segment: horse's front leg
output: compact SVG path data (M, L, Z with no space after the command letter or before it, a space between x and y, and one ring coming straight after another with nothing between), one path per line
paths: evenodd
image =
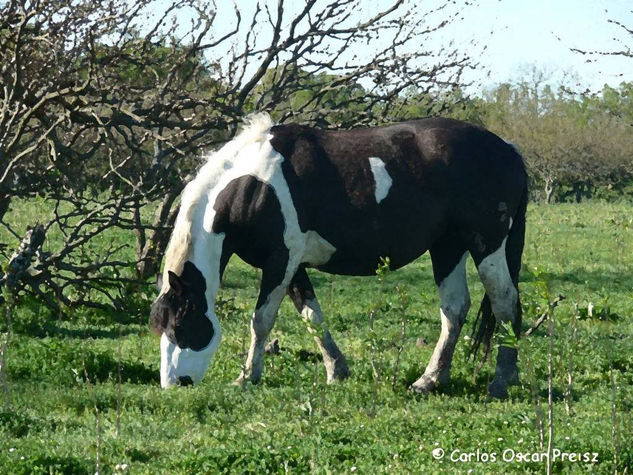
M241 384L248 380L257 384L261 378L263 367L263 360L266 342L275 321L279 307L284 296L290 279L294 274L294 270L290 271L284 266L272 265L264 268L256 308L251 320L251 340L246 362L235 384Z
M349 377L349 370L345 357L333 339L325 324L325 320L311 283L304 267L302 265L297 271L288 288L288 294L299 312L308 326L308 330L314 337L315 341L323 356L323 360L326 370L328 384Z

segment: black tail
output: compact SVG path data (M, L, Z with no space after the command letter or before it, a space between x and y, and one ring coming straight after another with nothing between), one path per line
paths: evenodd
M526 225L526 213L528 198L528 191L526 186L523 191L522 198L507 239L506 244L506 258L510 274L514 285L518 293L518 284L524 241ZM492 337L496 327L496 320L492 311L491 304L489 297L485 294L480 305L473 329L472 335L473 341L471 349L471 354L475 359L482 343L484 344L484 351L482 360L485 360L490 351ZM517 299L517 316L513 330L518 338L521 332L522 314L520 299Z

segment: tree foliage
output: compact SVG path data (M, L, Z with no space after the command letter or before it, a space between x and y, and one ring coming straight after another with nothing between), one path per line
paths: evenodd
M390 121L402 115L404 91L411 88L428 92L457 86L463 70L471 64L467 55L450 48L437 51L419 46L459 15L462 8L447 0L426 11L412 0L393 0L381 10L357 0L319 0L246 3L227 8L227 3L192 0L10 0L0 3L0 222L15 239L6 246L5 259L11 259L10 248L17 248L26 230L13 228L6 218L12 200L42 195L53 212L49 220L41 224L45 234L58 233L62 241L51 240L31 254L34 261L17 286L53 307L83 305L122 308L126 282L143 282L157 271L176 212L177 198L203 152L232 137L244 115L256 110L268 110L279 122L294 120L334 127L346 127ZM134 250L94 245L113 229L135 230ZM154 209L153 217L145 208L150 204ZM5 272L1 282L12 281Z
M574 95L561 88L557 92L547 85L537 71L532 81L526 81L516 85L504 84L488 93L482 121L492 130L518 145L525 159L532 181L533 192L548 202L565 198L569 195L576 201L594 195L597 187L604 189L620 188L629 185L633 176L633 140L631 115L633 111L630 96L631 84L623 83L618 90L606 86L600 95Z
M196 0L8 0L0 3L0 222L5 238L0 249L5 261L20 264L3 266L0 284L11 285L13 293L27 292L52 308L82 305L121 310L128 300L126 296L158 271L177 208L178 196L200 162L201 154L233 137L244 115L256 111L269 111L277 122L295 121L332 128L350 128L430 115L448 115L488 127L522 148L534 186L546 200L565 199L566 192L579 199L601 189L621 187L632 183L632 83L604 89L600 95L576 95L547 87L537 73L520 84L500 86L481 99L463 93L462 72L474 64L469 55L453 46L443 46L432 38L470 7L469 2L458 3L447 0L427 9L412 0L393 0L381 10L360 0L265 1L235 5ZM57 236L31 243L34 233L11 224L10 209L13 200L41 198L50 212L37 229L37 236ZM133 231L136 239L122 248L109 244L109 232Z

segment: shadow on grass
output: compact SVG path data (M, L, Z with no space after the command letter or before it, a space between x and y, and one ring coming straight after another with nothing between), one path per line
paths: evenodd
M160 382L158 368L150 368L144 363L123 360L119 362L115 353L82 348L77 344L66 344L62 341L50 342L43 341L35 346L32 341L28 346L22 347L22 358L12 361L7 365L8 375L11 381L46 381L68 386L72 386L78 383L82 384L88 379L93 382L117 381L120 373L121 381L136 384L155 384Z
M31 431L36 431L40 429L42 425L40 420L33 418L18 411L4 411L0 411L0 426L9 433L12 437L19 438L26 436Z
M85 360L86 373L89 379L94 382L104 382L118 379L119 363L115 357L103 353L89 355ZM150 368L143 363L137 362L121 361L120 366L120 374L122 382L137 384L159 384L160 380L158 368ZM83 380L87 380L85 374L81 373L80 376Z
M62 473L66 474L79 473L90 473L94 472L94 460L91 459L65 455L32 455L16 463L12 470L16 473Z
M547 276L551 281L567 283L581 286L585 289L594 290L600 290L607 287L611 292L629 292L633 286L633 276L630 272L596 271L589 271L584 268L575 268L573 269L568 269L564 272L548 272ZM521 273L521 282L534 282L534 276L529 273Z
M116 339L120 336L122 337L132 335L138 335L139 331L138 328L134 328L125 327L120 329L101 329L93 327L89 327L91 328L79 329L56 328L50 333L52 335L74 339Z
M121 336L135 335L139 333L139 325L145 325L149 326L146 321L132 321L130 325L122 325L118 328L114 327L111 323L105 323L101 326L94 324L88 325L71 323L75 328L67 328L68 322L61 322L65 326L60 326L60 322L56 320L50 320L44 321L38 318L26 318L18 317L13 320L12 325L12 331L25 336L37 338L56 337L61 337L81 339L91 338L92 339L115 339ZM6 331L6 327L0 326L0 331Z

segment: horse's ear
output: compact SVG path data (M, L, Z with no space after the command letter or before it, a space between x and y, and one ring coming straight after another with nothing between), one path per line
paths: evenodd
M156 286L159 291L161 291L163 286L163 274L161 273L157 273L156 276Z
M168 272L169 284L171 288L177 295L181 295L183 290L183 283L179 276L174 273L175 272L169 271Z

